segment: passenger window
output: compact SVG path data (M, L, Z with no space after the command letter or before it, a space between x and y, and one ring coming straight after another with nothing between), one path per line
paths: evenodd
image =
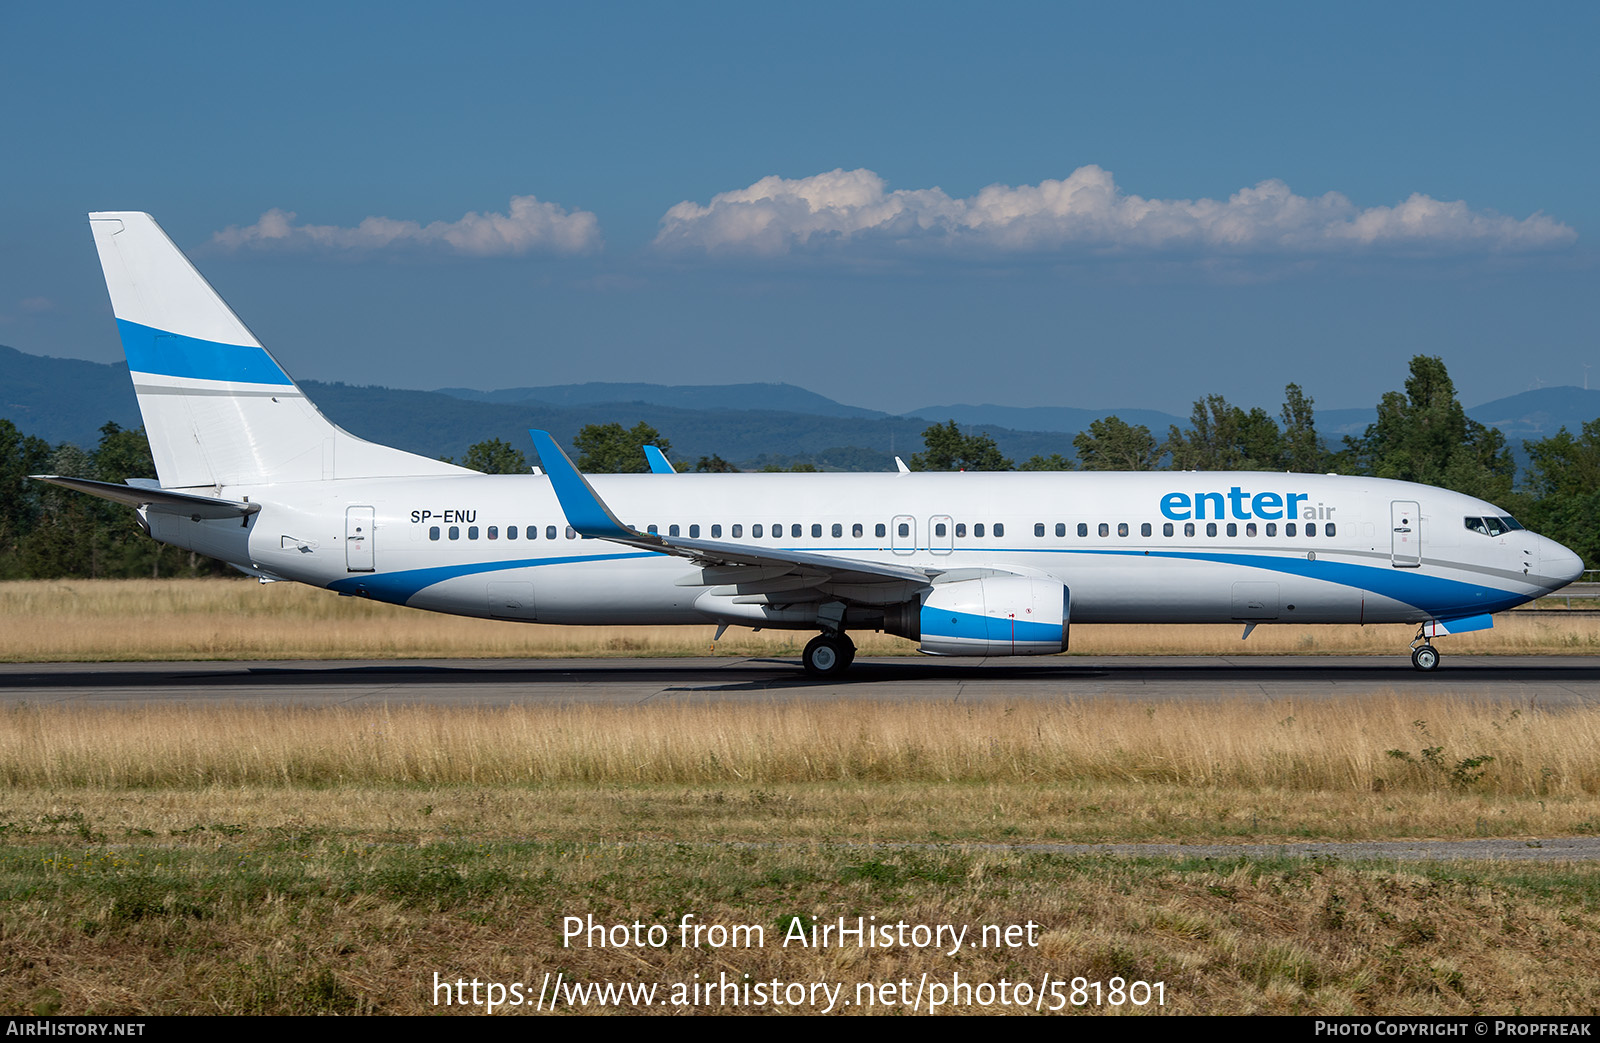
M803 536L803 529L802 525L798 523L791 524L791 537L797 539ZM817 534L820 535L820 527L817 527Z
M565 538L569 540L576 539L578 534L571 526L566 526L564 532Z
M1252 522L1246 524L1245 533L1247 537L1256 537L1258 532L1256 523Z
M508 526L506 530L506 538L512 540L517 540L519 530L517 526Z
M1333 537L1336 533L1335 524L1330 522L1324 526L1324 537Z
M477 540L479 537L479 527L475 526L470 526L468 529L468 540Z
M735 524L731 526L731 537L737 539L742 538L743 534L743 529L742 524Z
M1218 533L1218 528L1216 523L1212 522L1207 524L1206 529L1206 535L1209 537L1215 537Z
M993 526L993 535L996 537L1004 537L1004 527L1003 523L995 523Z
M1066 535L1066 524L1057 522L1055 526L1055 536L1059 538L1064 538Z
M852 538L862 538L864 534L864 529L862 523L854 523L852 526Z
M1042 538L1045 534L1045 525L1041 522L1037 522L1034 527L1034 535L1039 538Z
M1286 537L1294 538L1297 534L1297 524L1293 522L1287 522L1284 527Z
M658 529L657 525L652 523L648 525L646 531L651 534L658 534Z
M670 524L668 535L674 537L680 536L680 528L678 524Z
M1196 525L1192 522L1187 522L1184 527L1184 536L1189 537L1194 537L1196 534Z
M531 525L526 527L526 535L529 540L537 539L538 533L538 527ZM554 532L553 527L547 532L547 538L554 538Z
M448 536L450 540L459 540L460 536L460 530L459 526L451 526L448 531Z
M1315 537L1317 534L1317 527L1315 523L1307 523L1305 527L1305 535L1308 537Z
M935 525L935 535L941 538L945 537L947 533L947 526L945 522L940 522Z
M822 536L822 525L815 523L811 527L811 534L813 539L820 539Z
M875 536L881 538L885 536L887 532L885 524L881 523L877 523L875 526Z
M955 529L955 534L957 538L965 538L967 535L967 528L966 523L957 523Z
M982 538L984 535L984 527L983 523L975 523L973 527L973 535L977 538Z
M689 538L699 538L700 534L700 526L697 524L691 524L689 528Z
M1268 537L1275 537L1277 534L1277 524L1273 522L1269 522L1265 524L1265 535Z
M1226 533L1229 538L1238 536L1238 527L1236 523L1229 522L1226 527Z
M757 523L752 525L751 533L753 538L761 538L764 533L764 528L762 524Z
M1118 537L1127 537L1129 534L1129 526L1127 522L1118 523L1117 531Z
M1152 535L1152 527L1150 523L1143 523L1141 526L1141 536L1148 537Z
M712 539L720 539L722 535L722 526L719 524L713 524L710 531Z
M1077 526L1077 534L1081 539L1088 536L1088 524L1079 522Z
M441 533L441 529L437 526L432 526L429 531L429 536L430 540L436 541L440 539Z
M498 526L490 526L487 530L487 538L491 540L496 540L499 536Z
M1168 537L1174 536L1175 530L1173 523L1169 522L1163 524L1163 536Z
M902 522L898 524L897 531L899 536L903 538L910 536L910 528L908 523Z
M831 536L836 539L842 538L843 534L843 529L842 525L838 523L834 523L831 528Z
M1110 532L1108 523L1100 523L1098 526L1098 535L1103 538L1109 536Z

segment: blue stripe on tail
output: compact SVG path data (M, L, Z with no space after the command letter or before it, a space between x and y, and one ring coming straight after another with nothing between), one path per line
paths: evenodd
M184 378L292 386L292 381L264 349L258 346L230 345L171 333L119 318L118 324L130 371Z

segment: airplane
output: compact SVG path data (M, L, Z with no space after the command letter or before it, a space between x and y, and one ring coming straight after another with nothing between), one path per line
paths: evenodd
M938 656L1049 655L1067 650L1070 623L1237 623L1249 632L1266 623L1416 623L1412 665L1428 672L1440 663L1432 638L1493 626L1492 615L1552 592L1581 575L1580 557L1483 500L1426 485L1358 476L1239 472L1114 472L672 474L663 457L652 474L583 475L547 431L530 431L542 467L526 475L489 475L359 439L327 420L149 215L134 211L88 215L155 462L158 478L120 484L44 475L42 480L137 507L140 527L160 541L220 559L264 581L292 580L351 595L438 612L539 623L613 625L709 624L818 632L801 655L805 673L822 679L842 675L856 655L849 631L886 631Z

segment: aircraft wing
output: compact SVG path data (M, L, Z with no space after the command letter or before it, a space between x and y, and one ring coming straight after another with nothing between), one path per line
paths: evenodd
M30 478L142 509L175 515L210 519L246 517L261 510L259 504L167 490L152 484L120 484L53 475L31 475Z
M652 473L661 474L674 474L675 470L663 452L657 446L647 444L642 447Z
M787 589L819 588L848 601L887 604L906 600L929 587L941 570L843 558L827 554L668 536L638 531L620 521L550 435L546 431L530 430L530 434L569 524L581 535L684 558L702 567L701 575L681 581L683 585L736 586L740 595L765 596Z

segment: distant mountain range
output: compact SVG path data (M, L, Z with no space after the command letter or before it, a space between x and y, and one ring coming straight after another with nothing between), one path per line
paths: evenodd
M823 396L792 385L763 383L666 386L649 384L592 382L583 384L481 391L457 388L439 388L439 393L465 400L501 404L521 404L531 402L562 406L579 406L638 402L689 410L765 410L823 416L880 419L892 416L883 412L840 404Z
M701 456L716 454L744 468L807 458L833 470L892 469L892 457L921 451L921 432L931 423L949 420L990 433L1004 453L1020 463L1034 454L1071 454L1072 437L1095 420L1112 414L1164 438L1170 425L1186 426L1187 418L1152 410L952 405L927 407L902 416L844 405L798 387L782 384L670 386L633 383L594 383L485 391L456 388L422 391L301 381L301 386L331 420L362 437L430 456L462 456L471 444L496 437L527 450L527 428L543 427L568 444L580 428L590 423L650 423L672 443L674 461L689 467ZM35 356L0 345L0 415L25 432L51 441L93 446L108 419L130 428L142 424L125 365ZM1523 392L1467 409L1469 416L1502 430L1521 459L1522 441L1550 436L1563 426L1572 432L1600 415L1600 390L1559 387ZM1317 412L1317 428L1335 448L1344 434L1360 434L1375 418L1375 409L1338 409Z

